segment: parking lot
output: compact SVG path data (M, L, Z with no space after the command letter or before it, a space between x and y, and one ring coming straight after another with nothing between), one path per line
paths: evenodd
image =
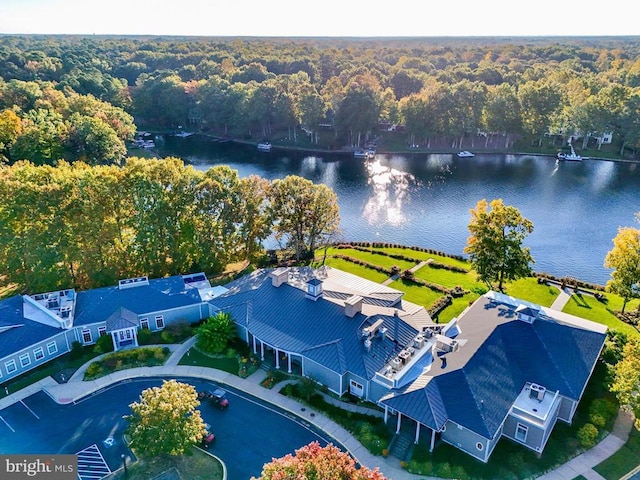
M41 391L0 411L0 453L77 453L89 467L85 468L82 480L98 479L121 466L121 454L134 457L124 444L122 436L127 423L121 418L130 412L128 405L138 400L141 390L162 384L162 378L129 381L115 385L74 404L60 406ZM336 442L293 416L244 393L225 387L230 406L223 410L205 401L200 408L204 420L210 425L217 438L209 450L225 462L229 479L246 479L260 474L264 463L270 462L274 457L281 457L317 439L322 445ZM195 386L199 390L212 390L217 386L210 382L186 379L177 379Z

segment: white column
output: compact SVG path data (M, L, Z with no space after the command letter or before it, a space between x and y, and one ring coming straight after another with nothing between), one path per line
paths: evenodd
M436 431L434 430L432 430L431 439L430 448L430 452L433 452L435 443L435 437Z
M264 361L264 343L262 342L260 342L261 354L261 361Z
M117 335L115 332L111 332L112 339L114 347L114 351L117 351L119 346L119 342L117 340Z
M388 407L389 406L385 405L384 410L384 423L386 424L388 420Z
M287 357L288 361L288 373L291 374L292 372L292 367L291 354L289 353Z
M134 341L134 345L137 347L139 346L138 342L137 333L137 329L136 327L132 327L131 329Z
M398 412L397 417L397 421L396 432L394 433L399 433L401 429L401 414L402 413Z
M274 349L275 354L276 366L275 364L276 369L280 369L280 364L279 351L276 349Z
M252 341L253 351L254 355L257 354L257 349L256 340L255 336L252 336Z
M417 444L419 443L420 425L420 423L418 422L416 422L416 429L414 443Z

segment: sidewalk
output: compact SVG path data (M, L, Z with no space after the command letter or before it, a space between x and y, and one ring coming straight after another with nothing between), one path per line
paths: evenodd
M165 365L157 367L144 367L119 371L92 381L82 381L88 363L76 371L67 383L59 384L49 377L20 391L0 399L0 410L41 390L48 394L56 403L65 404L72 403L121 381L143 377L161 377L165 376L198 378L229 386L264 400L296 415L325 432L346 448L351 455L362 465L372 469L377 468L389 480L439 480L435 477L411 474L400 466L400 460L392 456L384 457L373 455L367 450L342 427L315 410L292 399L278 393L278 389L267 389L259 385L268 373L260 369L245 379L226 372L204 367L178 365L179 360L194 344L195 336L181 344L170 346L172 354ZM544 480L570 480L581 474L589 480L603 480L592 468L607 458L625 444L633 424L633 416L621 411L618 416L612 433L594 447L559 467L537 478ZM363 407L341 402L340 407L356 411L367 411Z

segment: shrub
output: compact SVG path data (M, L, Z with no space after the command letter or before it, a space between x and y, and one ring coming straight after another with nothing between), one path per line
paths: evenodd
M85 372L84 378L87 379L92 379L92 378L100 376L102 373L102 369L99 363L95 362L91 363Z
M579 441L582 447L589 448L596 444L595 443L598 435L598 430L592 423L587 423L578 430L577 435Z
M114 349L113 341L111 335L103 335L98 338L94 347L94 352L98 354L108 353L113 351Z
M71 346L70 359L75 360L81 358L84 352L84 348L82 344L78 341L74 341Z
M141 345L148 345L152 336L152 332L150 329L144 328L145 329L140 329L137 334L138 338L138 343Z

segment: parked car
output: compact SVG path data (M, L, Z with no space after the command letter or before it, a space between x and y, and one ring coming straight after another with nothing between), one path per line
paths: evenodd
M205 424L205 433L201 441L201 447L207 449L212 445L215 439L215 435L210 431L210 426L209 424Z
M226 395L226 391L220 388L218 388L213 391L203 391L198 394L200 401L208 400L211 404L216 406L222 410L228 407L229 401Z

